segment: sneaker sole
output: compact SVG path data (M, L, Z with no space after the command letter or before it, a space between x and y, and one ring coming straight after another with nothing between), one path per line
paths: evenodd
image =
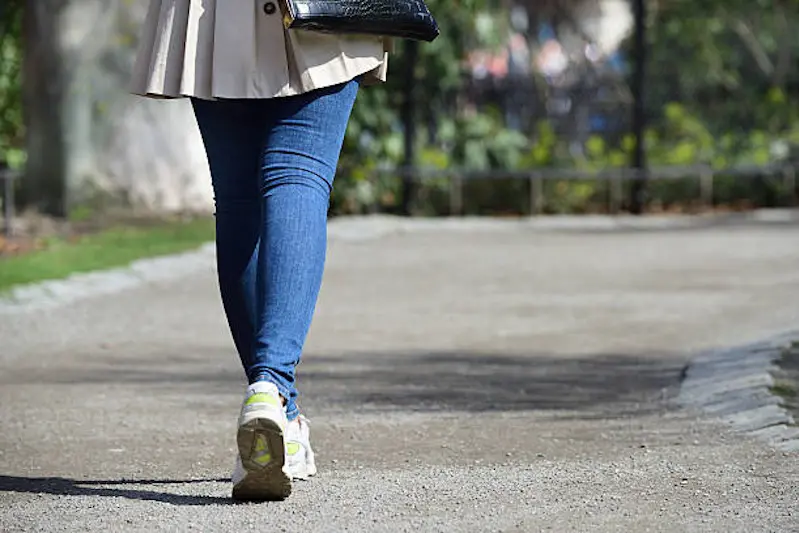
M285 462L284 433L275 421L265 418L256 418L239 427L237 434L237 442L242 464L247 473L243 480L233 487L233 499L241 501L280 501L286 499L291 493L292 487L290 478L283 470ZM262 456L256 448L258 444L265 442L271 459L264 464L258 462L258 457Z
M307 468L307 466L304 470L300 470L296 469L290 472L292 480L305 481L309 481L312 477L316 476L317 472L315 468Z

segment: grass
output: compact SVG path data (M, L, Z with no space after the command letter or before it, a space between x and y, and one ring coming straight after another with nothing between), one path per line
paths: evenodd
M791 399L798 398L799 394L795 388L791 384L785 383L776 383L771 389L772 393L785 399Z
M184 221L159 222L147 225L113 227L99 232L81 236L72 239L52 238L46 240L42 249L0 259L0 292L5 292L17 285L46 280L66 278L72 274L123 266L142 258L166 255L194 249L214 238L214 222L212 218L198 218Z
M774 376L775 382L771 389L772 393L781 397L783 406L794 415L795 423L792 425L799 425L799 342L794 342L790 347L784 350L781 358L778 363L778 369Z

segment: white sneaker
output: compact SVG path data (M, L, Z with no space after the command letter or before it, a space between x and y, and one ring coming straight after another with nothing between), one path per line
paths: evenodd
M286 458L285 433L288 424L280 395L274 383L259 382L249 386L240 414L237 433L238 455L232 478L234 499L249 501L284 500L291 492L291 477L285 470Z
M288 424L288 428L286 432L286 443L287 455L286 470L293 479L307 480L311 477L316 475L317 471L315 463L315 456L310 443L309 433L310 432L308 419L301 415L299 417Z

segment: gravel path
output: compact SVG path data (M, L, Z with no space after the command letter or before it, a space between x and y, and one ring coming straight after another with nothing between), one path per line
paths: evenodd
M263 531L657 531L799 532L799 462L796 454L768 446L678 402L683 372L692 354L794 330L799 322L799 226L784 219L634 227L598 219L585 225L466 221L441 223L366 219L334 223L328 274L300 376L303 407L311 419L322 474L312 482L299 484L287 503L255 505L232 505L226 479L233 461L235 417L243 388L242 374L231 348L216 292L211 253L192 257L195 266L166 275L139 276L136 283L53 302L32 297L3 305L0 329L0 531Z

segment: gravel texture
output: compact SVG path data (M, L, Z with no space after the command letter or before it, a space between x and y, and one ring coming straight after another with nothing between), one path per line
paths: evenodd
M235 421L244 383L222 316L213 273L213 254L205 251L192 268L138 278L138 282L45 304L35 298L5 305L0 332L0 531L418 531L799 532L799 464L797 452L774 449L695 408L681 409L681 379L691 356L790 331L799 321L799 226L784 218L622 228L616 220L545 227L528 222L346 220L333 224L329 264L317 316L300 371L303 410L309 415L321 473L316 480L298 485L287 503L237 506L229 500ZM744 389L764 386L748 374L737 383Z

